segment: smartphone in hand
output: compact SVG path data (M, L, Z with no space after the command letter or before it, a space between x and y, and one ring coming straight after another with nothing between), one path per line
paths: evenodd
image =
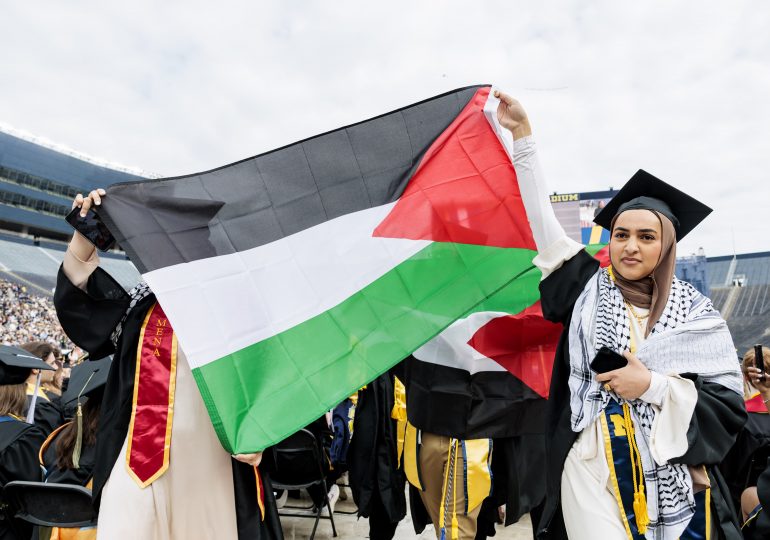
M599 374L605 373L623 368L628 364L628 360L622 355L606 347L601 347L594 359L591 361L590 366L592 370Z
M96 213L90 208L85 217L80 216L81 209L76 207L64 218L75 230L79 232L97 248L102 251L107 251L113 247L115 243L115 239Z

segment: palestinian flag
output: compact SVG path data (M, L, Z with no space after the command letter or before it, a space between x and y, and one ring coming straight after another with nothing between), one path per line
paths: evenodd
M510 157L507 135L496 122L497 102L486 85L461 89L205 173L112 185L99 214L153 290L176 331L223 447L233 453L257 451L285 438L418 349L458 319L480 309L514 315L536 302L536 279L532 265L535 249ZM482 305L501 291L511 291L512 304L495 307ZM495 358L482 334L474 346ZM529 291L520 300L514 298L521 289Z

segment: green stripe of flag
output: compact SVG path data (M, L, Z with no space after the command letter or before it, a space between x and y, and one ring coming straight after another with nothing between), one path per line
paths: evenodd
M535 251L449 243L433 243L335 307L288 330L193 370L217 434L224 447L232 453L253 452L274 444L321 416L330 406L341 401L429 340L475 305L494 294L517 277L531 272Z

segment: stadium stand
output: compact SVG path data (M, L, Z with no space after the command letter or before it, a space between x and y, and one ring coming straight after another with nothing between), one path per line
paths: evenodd
M135 180L148 176L140 171L109 164L61 147L22 134L8 128L0 127L0 229L65 241L70 232L69 227L62 219L69 211L71 201L78 192L86 192L95 187L107 186L119 182Z
M72 230L63 218L70 210L71 201L78 192L86 192L96 186L106 187L118 182L130 181L153 176L137 170L105 162L0 125L0 232L0 260L0 277L8 281L20 284L39 294L50 296L55 285L56 273L61 262ZM139 274L121 251L116 251L100 255L103 267L125 287L130 288L138 282Z
M63 259L67 244L62 243L58 244L42 242L38 246L33 239L18 238L5 234L0 234L0 269L3 278L30 286L39 293L51 295L55 285L57 271ZM100 253L102 267L112 275L124 288L129 289L139 282L140 277L135 267L123 256L110 253Z
M770 251L731 256L713 257L707 259L708 278L713 303L728 322L738 352L740 356L754 344L770 345Z

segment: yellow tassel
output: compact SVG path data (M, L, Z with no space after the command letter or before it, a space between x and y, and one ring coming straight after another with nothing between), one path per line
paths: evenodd
M81 457L83 432L82 415L82 406L80 399L83 393L87 387L90 381L95 376L96 370L90 374L90 375L85 384L81 389L77 397L78 398L76 415L77 435L72 457L74 469L79 469L79 461ZM88 356L87 352L84 358Z
M634 501L633 505L637 528L641 535L645 534L650 521L647 509L647 505L646 496L642 487L641 491L634 494Z
M623 404L625 430L628 439L630 454L630 458L633 475L634 494L633 507L637 529L641 535L645 534L650 521L647 506L644 483L644 474L641 461L641 457L635 439L635 432L628 403Z
M80 402L78 402L76 414L77 434L74 448L72 457L73 465L75 469L79 469L79 461L81 456L82 448L82 438L83 434L82 419L82 407Z
M451 536L452 540L458 540L459 538L459 525L458 520L455 513L452 518L452 529Z

